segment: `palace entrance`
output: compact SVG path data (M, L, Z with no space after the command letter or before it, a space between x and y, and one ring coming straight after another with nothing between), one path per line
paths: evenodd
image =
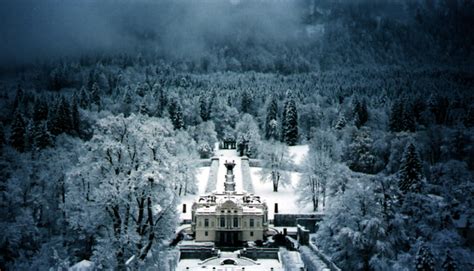
M241 246L242 242L242 232L240 231L217 231L216 234L216 244L219 246Z

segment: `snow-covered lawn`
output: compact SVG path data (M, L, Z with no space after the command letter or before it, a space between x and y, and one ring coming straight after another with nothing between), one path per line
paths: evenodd
M194 195L190 194L181 197L181 201L177 208L177 210L180 215L180 220L189 219L191 219L191 207L193 203L199 196L204 194L208 179L209 175L209 172L210 168L208 167L201 167L197 169L196 173L196 177L198 189L198 193ZM186 213L183 213L183 204L186 204Z
M250 172L254 189L254 194L260 196L267 203L269 214L269 219L274 219L275 203L278 203L279 213L309 213L312 211L310 203L302 205L298 201L298 193L297 189L301 174L296 172L291 172L291 184L284 186L280 185L277 193L273 191L273 187L271 182L262 182L260 174L261 168L251 167ZM236 150L218 150L215 155L219 158L218 181L216 185L216 191L224 191L224 185L226 170L224 165L225 161L235 161L236 165L234 169L236 188L239 192L243 190L242 180L241 159L237 155ZM204 195L209 175L209 167L198 168L196 176L198 184L198 193L194 195L181 196L181 202L177 209L180 215L180 220L191 220L191 207L193 203L200 195ZM300 166L309 150L308 145L301 145L289 147L289 151L294 163ZM186 204L186 213L183 213L183 204Z
M307 154L309 150L309 146L307 145L296 145L298 146L293 146L289 147L289 152L295 165L300 165L303 163L304 159Z
M268 208L268 213L269 219L274 219L274 209L275 203L278 203L278 212L283 214L296 213L311 213L311 208L310 204L303 205L298 203L298 198L297 187L300 177L300 173L291 172L291 184L284 186L279 186L278 192L273 192L273 186L271 182L262 182L260 172L262 168L250 168L254 188L255 192L255 195L259 195L262 199L266 201Z

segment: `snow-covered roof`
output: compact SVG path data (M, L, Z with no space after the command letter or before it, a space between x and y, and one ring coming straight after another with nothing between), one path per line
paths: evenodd
M70 271L90 271L95 270L95 266L94 262L92 262L87 260L83 260L75 264L68 269Z

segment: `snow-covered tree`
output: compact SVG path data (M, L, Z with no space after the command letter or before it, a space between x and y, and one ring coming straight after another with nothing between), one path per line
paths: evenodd
M73 124L71 112L69 104L66 100L66 98L62 97L57 102L54 109L50 112L50 118L48 122L48 128L52 135L56 136L62 133L72 133L73 129Z
M270 139L277 140L278 138L278 120L277 122L278 114L278 105L275 96L271 96L268 101L267 104L266 108L265 125L265 139Z
M352 136L352 142L348 146L345 155L345 159L350 169L354 171L366 173L375 173L375 167L376 157L373 151L373 140L368 129L361 129L354 132Z
M0 151L2 150L6 142L5 137L4 126L2 122L0 122Z
M427 246L423 245L422 245L419 250L416 256L415 263L415 269L418 271L434 271L435 269L435 262L433 254L431 252Z
M11 146L21 152L25 151L26 143L25 144L26 136L26 123L23 116L20 112L17 112L14 117L11 127L10 142Z
M252 116L248 114L244 114L241 119L236 125L235 131L236 133L236 143L239 151L241 155L245 155L253 158L257 157L261 141L258 125Z
M94 136L87 144L78 166L67 175L67 190L68 220L71 226L81 228L90 227L90 222L97 227L97 233L104 232L97 237L94 255L95 262L106 268L124 269L126 260L132 256L142 262L161 245L161 241L168 238L174 232L176 197L174 185L169 181L170 176L175 176L176 172L171 171L174 161L171 154L176 148L172 124L153 118L148 118L141 115L132 115L126 118L121 115L108 117L98 120Z
M172 100L168 108L170 117L171 120L175 129L178 130L184 128L184 121L183 110L180 103L176 100Z
M354 106L354 123L357 128L359 128L363 126L368 120L369 116L366 101L364 100L362 101L356 100Z
M288 151L288 147L284 144L277 142L273 141L271 142L267 142L261 145L261 148L259 152L259 156L262 161L262 169L261 171L262 181L269 181L272 183L274 192L278 192L279 185L285 186L291 183L291 177L289 171L292 166L292 162Z
M445 271L456 271L457 269L457 265L454 259L451 254L450 250L447 250L446 252L446 256L444 261L442 265L442 269Z
M34 125L33 132L33 143L36 149L39 150L52 146L52 139L50 134L47 128L46 122L44 121L39 121Z
M399 174L399 186L401 191L405 193L408 192L420 192L422 184L422 165L415 147L413 143L410 143L407 147L404 153L400 167Z
M321 200L323 209L325 206L326 200L327 186L328 180L330 177L331 171L330 173L331 168L334 164L327 152L311 152L310 156L305 160L304 169L304 175L300 181L298 187L299 192L300 190L300 199L303 201L311 201L313 208L313 212L318 210L320 200Z
M249 114L250 112L251 114L252 105L253 103L252 98L249 92L244 90L242 93L241 99L241 103L240 112Z
M393 255L394 251L387 237L387 228L381 217L380 208L376 201L376 195L370 185L367 185L367 180L362 183L356 182L352 183L346 193L342 194L338 197L332 200L325 213L325 218L319 225L319 229L316 236L317 243L320 248L331 255L333 260L344 270L390 270L390 259Z
M210 120L212 109L212 100L204 93L200 95L199 100L199 111L202 121L205 122Z
M296 107L296 103L293 97L289 96L286 101L283 112L282 121L282 135L281 137L282 141L290 146L296 145L298 141L299 137L298 130L298 115Z

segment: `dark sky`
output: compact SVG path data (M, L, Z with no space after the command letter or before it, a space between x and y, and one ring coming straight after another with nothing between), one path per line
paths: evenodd
M299 20L294 1L261 0L92 0L1 0L0 5L0 66L7 66L65 56L77 56L97 52L131 51L138 48L154 50L162 50L169 53L198 54L210 45L203 40L242 39L264 39L287 40L291 39Z

